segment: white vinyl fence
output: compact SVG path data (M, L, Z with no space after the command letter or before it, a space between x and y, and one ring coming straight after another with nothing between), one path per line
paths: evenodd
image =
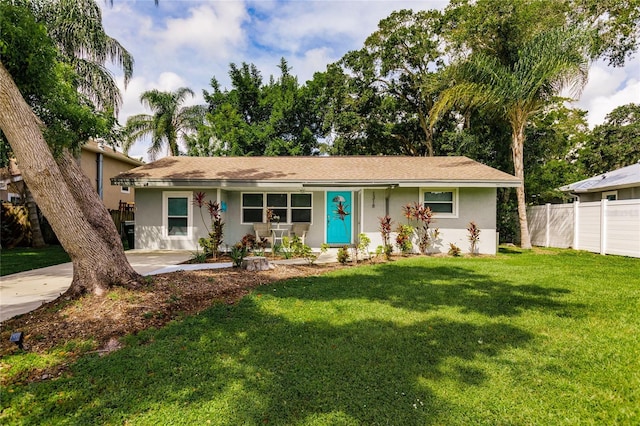
M592 202L554 205L532 206L527 209L528 221L532 244L537 246L567 248L571 248L605 254L611 254L635 257L640 257L640 199Z

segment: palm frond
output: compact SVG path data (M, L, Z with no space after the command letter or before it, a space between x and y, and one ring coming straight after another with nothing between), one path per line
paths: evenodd
M94 102L98 109L105 110L112 108L117 115L122 102L122 97L120 92L110 71L100 63L89 61L79 58L75 58L72 63L77 74L82 77L78 79L78 90Z
M587 81L589 63L586 49L587 43L582 32L574 29L554 29L540 34L529 41L519 52L519 58L514 67L514 74L519 82L519 98L530 98L537 97L550 99L554 95L566 89L570 90L572 96L578 96Z
M113 108L116 113L121 103L121 96L111 73L106 70L105 63L110 61L123 70L125 85L131 80L134 60L130 53L116 40L107 35L102 24L102 15L99 5L93 0L53 0L42 2L41 7L35 7L38 19L46 25L50 36L57 45L63 61L73 64L81 79L86 78L87 82L80 81L81 91L91 99L97 102L97 106L101 109Z
M194 92L190 88L182 87L172 92L165 92L155 89L143 92L140 97L140 102L152 111L153 115L139 115L133 123L128 124L130 139L135 140L143 136L151 135L151 144L148 150L149 158L154 159L161 152L165 144L171 155L179 155L179 140L188 131L194 129L203 122L206 111L204 106L195 106L179 107L188 95L194 96Z
M176 128L183 130L195 130L197 126L203 123L207 110L206 106L200 105L182 107L176 116Z
M153 129L152 123L153 117L146 114L137 114L128 118L123 131L127 135L123 143L123 152L127 154L132 145L138 140L152 133Z

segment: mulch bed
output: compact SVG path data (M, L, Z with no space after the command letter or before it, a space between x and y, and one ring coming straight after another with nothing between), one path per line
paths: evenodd
M71 341L92 340L97 352L107 352L119 347L118 338L128 334L133 334L151 327L161 327L171 320L182 316L195 314L218 302L233 304L258 286L285 279L306 276L318 275L343 266L338 264L323 265L279 265L273 270L258 272L249 272L235 268L231 268L191 271L181 271L153 276L146 288L134 291L116 287L104 296L87 295L77 299L59 298L31 312L3 322L0 337L0 356L13 353L19 349L9 341L11 332L20 331L24 332L24 347L30 352L42 353Z

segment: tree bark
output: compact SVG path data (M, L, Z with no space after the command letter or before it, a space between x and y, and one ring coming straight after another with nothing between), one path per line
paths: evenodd
M142 277L132 269L126 257L116 229L105 207L69 152L65 151L56 162L42 134L42 124L25 101L4 65L0 61L0 128L4 133L18 162L24 180L41 210L47 218L60 242L72 260L74 269L73 280L65 295L76 297L84 293L103 294L112 286L137 287L142 281Z
M526 214L526 205L524 181L524 163L523 156L525 135L524 137L524 120L521 124L513 125L512 146L512 152L515 175L523 183L516 190L518 213L520 229L520 246L524 249L532 249L528 227L528 222Z
M38 212L38 207L28 186L24 184L25 201L25 205L28 211L31 233L31 246L34 248L42 248L46 246L42 232L39 219Z
M433 140L433 128L429 125L429 121L427 118L426 113L425 115L419 107L418 115L419 113L419 122L424 134L425 138L425 143L426 151L424 155L430 157L434 157Z

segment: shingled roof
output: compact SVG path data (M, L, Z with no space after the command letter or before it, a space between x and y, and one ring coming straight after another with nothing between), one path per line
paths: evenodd
M112 184L127 186L218 186L238 186L270 184L309 186L320 185L381 185L418 186L428 184L465 184L469 186L496 186L514 187L520 185L520 180L511 175L464 157L415 157L393 156L333 156L311 157L187 157L165 157L165 158L128 171L112 178Z

